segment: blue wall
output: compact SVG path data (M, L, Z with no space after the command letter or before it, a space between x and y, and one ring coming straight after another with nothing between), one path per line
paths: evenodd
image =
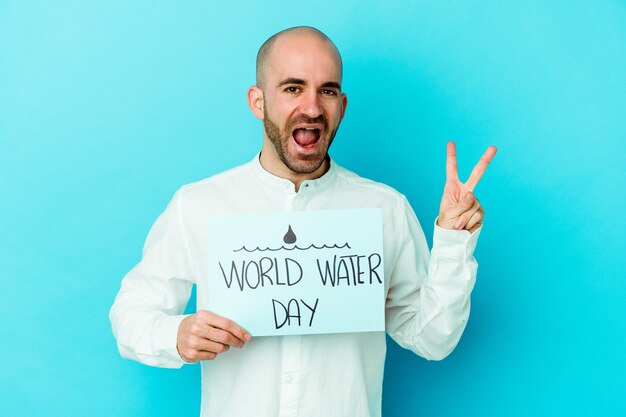
M407 195L430 237L444 181L445 142L457 140L461 178L466 176L487 145L496 144L500 150L476 192L486 209L486 224L476 254L480 266L470 323L456 351L444 362L428 362L390 343L385 379L383 407L385 416L475 416L626 415L626 298L624 162L626 130L626 4L622 1L518 1L427 1L397 2L337 1L212 4L208 2L86 1L27 2L0 1L0 317L0 407L6 416L142 416L197 415L199 410L199 368L192 365L178 371L148 368L119 358L106 316L124 274L138 261L146 232L179 186L249 160L261 145L261 125L249 112L245 100L246 88L253 82L255 50L274 31L300 24L311 24L327 32L343 53L345 67L344 88L351 102L331 154L340 163L365 176L388 183Z

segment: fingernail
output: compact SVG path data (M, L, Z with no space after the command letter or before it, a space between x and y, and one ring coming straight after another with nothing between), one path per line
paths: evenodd
M247 333L245 333L244 338L246 342L251 340L251 335Z
M453 226L454 229L460 229L462 225L462 221L460 218Z
M470 193L466 194L466 198L465 196L467 202L471 202L473 198L472 193Z

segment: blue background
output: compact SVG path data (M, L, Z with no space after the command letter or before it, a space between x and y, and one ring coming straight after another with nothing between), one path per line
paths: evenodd
M388 3L360 1L272 2L236 2L68 1L40 2L0 0L0 400L1 414L9 416L195 416L199 414L199 366L187 366L178 371L150 368L119 358L107 316L123 275L139 260L143 241L151 225L178 187L250 160L261 146L261 125L248 111L245 99L247 87L254 82L254 58L259 45L277 30L300 24L316 25L334 40L345 58L344 88L349 98L348 111L331 153L338 162L364 176L390 184L407 195L430 238L444 182L445 142L457 140L461 178L465 178L488 144L496 144L500 150L476 191L486 209L486 223L476 254L480 266L470 322L457 350L444 362L428 362L390 343L384 385L383 411L386 416L473 416L626 415L626 328L624 147L626 132L626 4L622 1L421 1Z

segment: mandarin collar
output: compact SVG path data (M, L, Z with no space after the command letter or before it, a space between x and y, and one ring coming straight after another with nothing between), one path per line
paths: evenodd
M255 156L251 162L251 164L256 175L265 183L273 187L290 190L295 192L295 185L289 180L275 175L266 170L260 163L260 157L261 153L255 154ZM310 180L303 181L300 187L301 192L303 187L308 188L321 188L326 186L334 180L337 174L338 167L329 155L329 170L319 178Z

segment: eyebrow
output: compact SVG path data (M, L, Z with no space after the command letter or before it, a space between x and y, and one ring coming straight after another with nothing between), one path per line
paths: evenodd
M279 83L278 86L279 87L289 84L295 84L304 85L306 84L304 80L296 78L286 78Z
M341 86L339 83L332 81L330 81L325 83L320 87L331 88L335 88L340 91L341 91Z
M283 80L278 84L278 87L281 87L285 85L291 84L302 85L306 85L306 82L304 80L297 78L290 77ZM324 83L320 86L323 88L335 88L341 91L341 85L337 82L333 81L329 81Z

